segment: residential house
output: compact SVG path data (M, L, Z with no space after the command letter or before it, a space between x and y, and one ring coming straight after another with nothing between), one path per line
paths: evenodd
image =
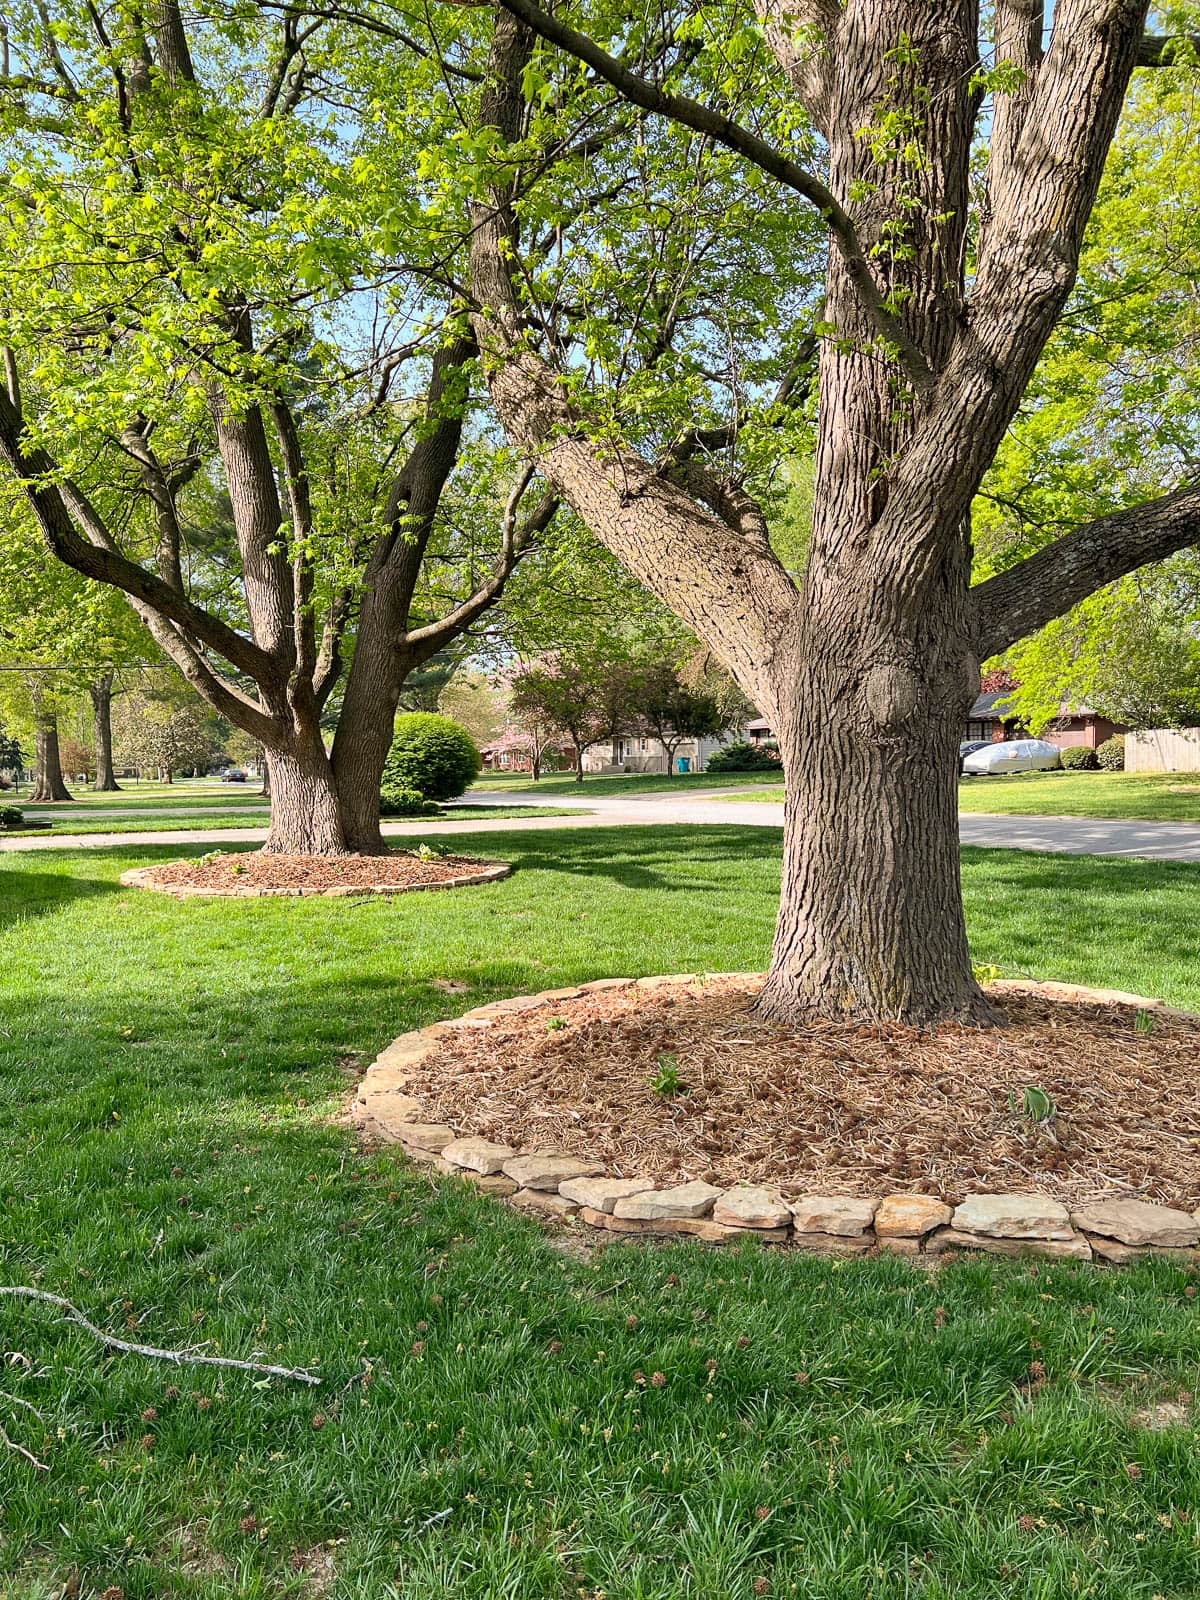
M1087 706L1071 707L1064 705L1060 710L1060 714L1039 736L1061 748L1081 746L1094 750L1115 734L1128 732L1127 725L1115 723Z
M665 774L669 768L666 748L656 736L636 734L620 736L594 745L585 753L583 764L585 773L628 773ZM728 734L716 737L686 738L677 745L674 752L675 771L703 772L711 754L741 736ZM680 761L686 762L686 767L680 768Z
M1012 690L1000 690L993 692L980 694L970 709L963 738L968 741L998 742L1021 736L1023 729L1018 719L1006 714L1003 705Z

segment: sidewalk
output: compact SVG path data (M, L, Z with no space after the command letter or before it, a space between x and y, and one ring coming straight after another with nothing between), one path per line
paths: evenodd
M477 792L458 804L528 806L533 813L540 806L579 811L584 815L501 819L385 822L382 830L387 837L426 837L600 827L693 825L706 826L783 827L783 806L779 803L746 801L735 805L705 795L601 796L592 791L577 796L540 796ZM1200 824L974 814L960 817L960 839L964 845L1054 853L1083 854L1200 863ZM65 833L0 840L0 852L60 848L104 848L170 844L182 846L262 843L267 833L266 827L72 835Z

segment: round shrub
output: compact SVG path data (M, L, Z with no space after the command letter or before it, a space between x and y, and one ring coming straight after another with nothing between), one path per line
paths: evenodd
M1100 765L1096 751L1087 746L1068 746L1061 750L1061 765L1064 769L1093 771L1098 769Z
M385 782L381 787L380 811L382 816L393 817L410 817L436 815L439 811L439 805L434 801L425 799L419 791L407 788L391 788Z
M1096 753L1099 766L1105 771L1123 771L1125 764L1125 740L1123 735L1114 735L1100 745Z
M779 771L781 761L776 748L742 742L724 747L714 752L708 759L707 770L711 772L727 772L769 770Z
M396 719L393 741L384 768L381 791L415 790L427 800L447 800L462 794L479 773L481 764L478 750L467 732L451 719L432 713L409 713Z
M23 811L19 807L5 805L0 807L0 827L7 828L18 828L22 826L25 820Z

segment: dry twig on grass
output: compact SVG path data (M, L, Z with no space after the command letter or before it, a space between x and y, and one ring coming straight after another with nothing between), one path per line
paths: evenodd
M25 1286L0 1286L0 1297L22 1298L52 1305L106 1347L121 1352L169 1362L178 1365L197 1364L252 1372L318 1386L322 1380L306 1370L212 1355L192 1350L173 1350L127 1341L106 1332L94 1324L72 1303L57 1295Z
M26 1448L17 1442L12 1440L4 1428L0 1425L0 1444L23 1457L32 1464L37 1471L45 1473L49 1470L47 1464L38 1459Z

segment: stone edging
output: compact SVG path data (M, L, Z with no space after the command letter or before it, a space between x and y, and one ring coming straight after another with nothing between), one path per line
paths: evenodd
M154 868L131 869L120 875L119 881L122 886L152 890L174 898L339 897L366 895L392 895L450 889L498 881L508 877L513 870L511 863L496 863L476 873L457 875L447 879L425 883L340 885L327 888L236 886L217 888L186 885L172 886L153 882Z
M1138 1200L1112 1199L1069 1210L1048 1196L1023 1194L972 1195L956 1207L926 1194L893 1194L878 1198L810 1196L787 1200L770 1187L746 1184L723 1189L698 1181L659 1190L650 1179L604 1177L602 1164L557 1152L526 1153L474 1136L459 1136L451 1125L423 1120L422 1103L406 1092L413 1071L453 1029L487 1027L507 1015L614 989L659 987L701 980L695 974L610 979L498 1001L398 1037L372 1062L358 1088L351 1115L362 1129L384 1142L399 1142L411 1158L467 1180L511 1203L619 1234L691 1235L716 1242L749 1237L842 1256L886 1248L895 1253L933 1259L955 1249L1121 1264L1149 1255L1200 1265L1200 1211L1191 1213ZM1006 981L995 988L1034 990L1073 999L1126 1004L1180 1016L1160 1000L1083 986ZM720 974L723 978L761 976L757 974Z

